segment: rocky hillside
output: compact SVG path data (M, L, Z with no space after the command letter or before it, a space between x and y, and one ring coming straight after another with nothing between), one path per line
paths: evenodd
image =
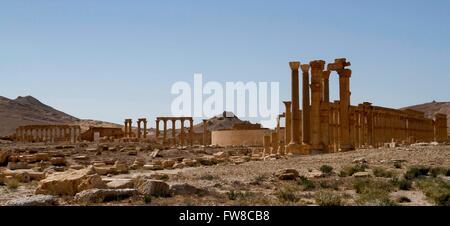
M214 131L226 129L231 129L236 124L246 123L250 123L249 121L245 121L240 119L235 115L231 112L224 112L221 114L213 117L209 119L207 127L208 131ZM200 133L204 132L203 131L203 123L198 123L200 124L194 125L194 131Z
M83 131L91 125L102 126L115 126L115 124L92 120L82 120L60 111L42 103L37 99L31 96L19 97L15 99L10 99L0 96L0 136L7 136L13 133L18 126L36 124L77 124L81 126Z
M434 113L439 113L446 114L448 119L448 131L450 136L450 102L438 102L435 101L427 103L406 107L402 109L411 109L419 111L424 112L426 117L431 118L433 117Z

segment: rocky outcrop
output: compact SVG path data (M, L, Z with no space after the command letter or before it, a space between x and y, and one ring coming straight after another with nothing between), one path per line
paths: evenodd
M37 194L64 195L68 195L72 196L81 191L94 188L105 188L106 185L98 174L96 174L92 167L88 167L88 168L80 170L69 170L65 172L52 174L45 179L40 182L37 189L35 193Z

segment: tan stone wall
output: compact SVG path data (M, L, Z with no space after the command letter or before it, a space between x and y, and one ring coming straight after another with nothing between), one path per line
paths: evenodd
M211 131L211 139L212 145L227 146L239 145L258 146L263 146L263 139L264 135L270 135L273 130L265 129L258 130L231 130Z

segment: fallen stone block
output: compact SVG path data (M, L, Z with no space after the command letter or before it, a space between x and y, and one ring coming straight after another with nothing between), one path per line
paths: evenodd
M135 186L140 194L144 195L157 196L168 196L170 193L170 186L166 183L164 181L158 180L147 179L137 178L135 182Z
M29 169L33 168L26 163L26 162L9 162L7 166L7 169L14 170L25 169Z
M163 167L160 165L151 164L149 165L145 165L144 164L143 169L148 170L163 170Z
M95 170L97 174L102 175L114 174L116 173L116 169L115 166L103 166L101 167L94 167Z
M278 179L283 180L294 180L299 177L299 172L297 170L293 169L282 169L284 170L279 170L275 175Z
M106 186L110 189L119 189L132 188L134 187L134 183L133 180L129 179L110 179L108 180L104 180L106 184Z
M138 194L137 190L136 189L132 189L126 188L128 189L91 189L82 191L76 194L74 198L75 201L79 202L96 203L112 201L117 201L131 197Z
M57 205L57 199L55 196L47 195L34 195L34 196L22 198L14 199L9 201L4 205L9 206L52 206Z
M95 170L91 167L80 170L69 170L65 172L61 173L54 173L50 175L45 179L40 181L38 187L35 192L37 194L62 195L68 195L72 196L81 191L93 188L105 188L106 184L104 183L99 175L95 174Z
M51 159L49 160L52 165L57 166L66 166L66 161L64 157L51 157L53 158L49 158Z

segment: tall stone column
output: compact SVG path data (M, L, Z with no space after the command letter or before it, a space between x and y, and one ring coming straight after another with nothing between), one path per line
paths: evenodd
M321 131L320 110L321 106L322 86L322 73L324 68L325 62L320 60L310 62L311 70L311 111L310 115L311 123L311 150L316 151L323 151L323 146L321 142Z
M204 146L208 145L207 138L207 128L208 120L204 119L203 120L203 145L206 145Z
M127 137L128 137L128 121L129 120L125 119L124 124L124 136Z
M160 125L160 120L158 119L156 119L156 131L155 131L156 133L155 137L157 142L158 141L160 134L160 130L159 125L160 127L159 123Z
M291 141L291 133L292 129L291 126L292 120L291 107L291 103L290 101L286 101L282 103L286 104L285 105L285 144L289 144Z
M146 139L147 137L147 132L148 134L147 127L147 119L143 119L143 138Z
M163 143L164 145L167 141L167 119L163 119Z
M189 120L190 123L189 132L190 145L193 146L193 132L194 134L193 128L194 130L193 120L191 117Z
M173 144L175 145L177 144L176 133L176 119L171 119L172 123L172 130Z
M184 124L185 120L183 117L181 120L180 136L180 143L183 147L185 143L185 137Z
M373 117L372 104L368 102L364 102L364 109L366 113L367 121L367 143L372 146L374 146L374 128Z
M327 70L322 72L322 78L323 96L323 102L328 103L330 102L329 87L329 79L331 72L332 71Z
M302 151L301 140L299 132L300 126L300 120L299 97L299 72L300 62L291 62L289 63L291 70L291 76L292 108L292 118L291 122L292 126L291 137L291 141L288 146L288 153L301 153Z
M302 97L303 97L302 101L303 113L303 125L302 129L303 133L303 143L306 144L310 144L311 129L309 128L311 127L310 120L310 90L309 73L310 65L308 64L303 64L301 66L303 78L303 84L302 89L303 93Z
M137 122L137 138L140 139L141 137L141 122L140 118Z
M350 96L350 87L349 80L351 76L352 72L350 69L343 69L338 71L339 76L340 92L340 111L341 133L341 151L345 151L354 149L350 142L350 127L349 129L350 123L349 118Z

